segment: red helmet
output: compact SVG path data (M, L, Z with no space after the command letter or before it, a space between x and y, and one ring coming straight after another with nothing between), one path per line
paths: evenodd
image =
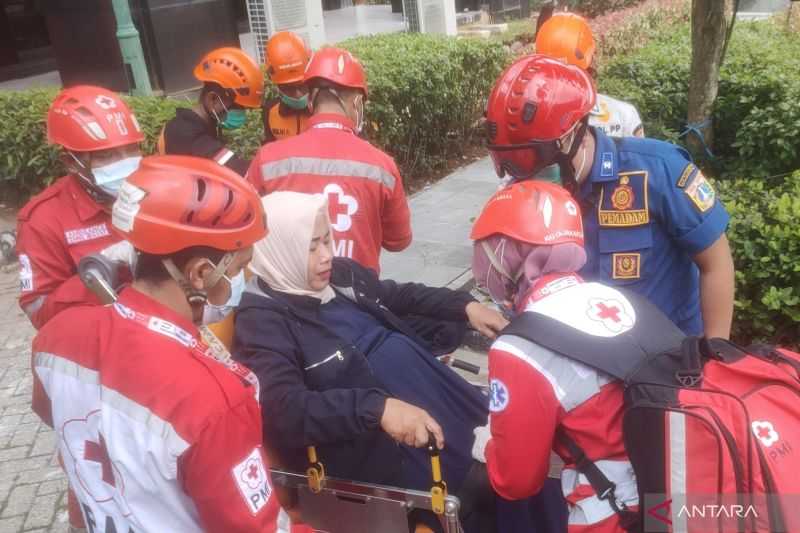
M334 84L344 87L362 90L366 96L368 92L366 74L361 64L349 51L329 46L314 53L306 69L304 80L310 86L314 84L314 80L325 80Z
M526 180L499 191L487 202L472 228L470 238L477 241L499 234L521 242L537 245L550 245L566 243L575 243L582 247L584 243L584 238L581 214L576 202L566 189L555 184L537 180Z
M207 159L183 156L151 156L143 159L138 169L123 184L112 210L112 223L115 229L137 249L155 255L167 255L189 247L204 246L229 252L248 247L267 235L266 219L259 196L253 187L234 172Z
M119 147L144 141L144 135L134 115L124 101L115 93L103 88L91 86L75 86L61 91L50 106L47 117L47 137L49 143L60 145L68 150L78 152L89 152Z
M486 113L490 152L497 172L501 177L507 172L517 179L531 178L543 168L556 162L564 148L562 142L589 113L595 104L596 94L591 78L581 69L541 55L530 55L517 60L499 77L489 98Z

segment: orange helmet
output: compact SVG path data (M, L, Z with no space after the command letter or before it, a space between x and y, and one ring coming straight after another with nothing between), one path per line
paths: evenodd
M268 41L265 48L265 54L268 71L271 81L277 85L303 82L305 70L311 56L310 51L303 40L297 35L289 31L282 31L273 35Z
M112 226L138 250L155 255L168 255L189 247L204 246L223 251L232 252L250 246L267 235L266 219L259 196L253 187L234 172L208 159L184 156L152 156L143 159L138 169L126 179L113 206L112 215Z
M591 29L584 18L576 14L560 12L555 14L542 25L536 37L536 52L565 62L586 70L591 66L596 48Z
M199 81L216 83L234 94L234 102L244 107L257 108L261 106L264 89L264 79L260 68L256 62L242 50L234 47L224 47L209 52L194 69L194 75Z
M502 235L525 243L537 245L550 245L566 243L573 243L583 246L584 242L581 213L575 201L567 190L555 184L538 180L526 180L499 191L487 202L474 224L470 236L472 240L481 240L496 234Z

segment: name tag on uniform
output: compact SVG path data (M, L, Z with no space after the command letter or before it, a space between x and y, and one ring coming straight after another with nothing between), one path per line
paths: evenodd
M646 170L638 171L619 173L619 181L615 184L606 184L602 186L598 206L598 221L600 226L609 227L631 227L649 224L648 193L647 183L649 178Z
M111 235L105 223L102 223L92 226L65 231L65 239L68 245L76 244L108 236Z

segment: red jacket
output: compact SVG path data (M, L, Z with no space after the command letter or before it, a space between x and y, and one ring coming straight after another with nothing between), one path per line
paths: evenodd
M21 294L18 303L38 330L56 314L70 306L99 303L95 297L83 284L77 274L77 264L82 257L100 251L122 239L112 231L109 213L91 198L74 176L65 176L31 199L18 214L17 250L19 255Z
M633 470L624 448L622 433L623 396L620 384L609 377L520 337L503 335L496 340L489 353L489 369L491 390L490 419L491 438L485 452L490 479L496 491L506 499L521 499L536 494L541 488L548 472L551 449L561 456L566 465L562 475L562 488L570 509L569 532L623 533L618 517L607 502L599 499L585 477L575 470L573 459L563 447L554 443L555 430L560 426L617 486L616 496L632 508L638 507L638 495ZM597 301L627 301L617 290L594 283L583 283L578 275L562 275L542 277L534 286L523 308L560 318L574 326L594 334L604 335L605 318L590 311Z
M128 287L115 305L68 309L49 322L34 339L32 359L34 374L34 410L57 431L59 448L71 486L80 501L87 521L106 531L235 532L275 532L279 506L269 478L262 442L262 426L252 373L234 363L221 363L211 352L190 321L134 289Z
M280 190L325 194L328 199L336 255L351 258L363 265L379 271L379 256L381 247L391 251L401 251L411 243L410 214L400 174L393 160L386 154L354 134L352 122L343 116L334 114L320 114L309 119L309 129L299 135L265 145L259 150L248 171L247 178L263 195Z

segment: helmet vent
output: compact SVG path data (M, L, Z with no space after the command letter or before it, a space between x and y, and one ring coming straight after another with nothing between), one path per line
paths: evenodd
M523 107L522 114L522 119L523 123L528 124L533 120L536 114L537 108L536 104L532 102L526 102Z
M492 121L488 121L486 122L487 128L486 128L489 139L493 139L496 138L498 131L498 127L496 122Z
M205 180L201 179L198 179L196 183L197 183L197 200L198 202L202 202L206 192L206 185Z
M227 211L229 209L233 202L234 198L233 191L229 189L227 189L227 199L223 209L223 211Z

